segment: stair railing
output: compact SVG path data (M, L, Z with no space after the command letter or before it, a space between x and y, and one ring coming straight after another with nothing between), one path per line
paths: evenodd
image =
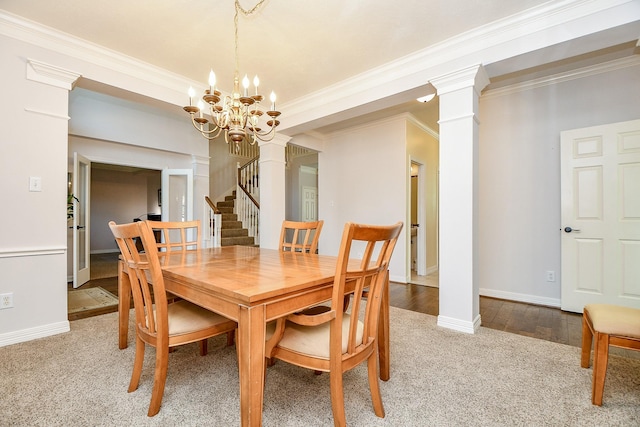
M254 244L259 245L259 211L260 207L259 202L259 157L255 157L245 164L241 166L239 162L237 165L237 181L236 202L235 207L238 218L242 223L244 228L248 230L249 236L254 237Z
M203 247L208 248L221 246L221 232L222 216L219 210L207 195L205 197L204 213L203 217L204 219L203 228Z

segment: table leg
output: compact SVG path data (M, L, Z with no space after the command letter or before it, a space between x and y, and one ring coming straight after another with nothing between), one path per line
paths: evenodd
M128 275L124 270L124 265L122 261L118 261L118 309L119 327L118 331L119 341L119 348L123 349L127 348L128 344L129 317L131 302L131 286Z
M379 374L381 380L386 381L390 379L390 356L389 333L389 274L387 271L387 278L385 287L382 293L381 309L378 330L378 350L380 371Z
M261 426L262 416L264 386L265 352L265 308L261 305L251 307L240 306L240 311L236 341L239 363L241 426Z

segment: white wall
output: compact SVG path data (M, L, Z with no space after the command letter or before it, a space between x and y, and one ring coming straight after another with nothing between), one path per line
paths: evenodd
M90 249L91 253L118 252L118 247L108 226L108 222L112 220L118 223L132 222L134 218L146 219L146 213L160 213L157 191L160 187L160 173L156 171L146 171L135 172L111 170L93 167L91 173L91 232Z
M389 120L347 130L333 135L325 141L324 150L318 154L319 168L319 218L325 221L321 237L322 243L318 251L323 254L337 255L345 222L354 222L387 225L402 221L406 224L408 216L407 203L410 189L408 185L408 171L406 161L406 121L403 117ZM390 279L404 283L407 274L405 261L406 253L406 238L404 232L399 239L390 266Z
M26 79L26 57L39 56L43 50L0 36L0 62L2 66L2 78L0 82L0 115L2 122L0 129L0 191L3 201L0 217L2 228L0 244L0 293L13 293L14 307L0 311L0 345L39 337L68 330L66 306L66 210L67 172L67 90ZM29 176L41 177L42 192L29 192Z
M71 116L71 133L82 136L89 159L106 163L142 166L150 169L189 168L194 170L195 217L202 216L203 196L208 193L208 145L191 127L187 120L164 110L76 89L78 96L72 100L71 112L69 105L71 81L63 81L70 75L88 75L117 87L136 88L148 94L155 92L159 100L172 96L173 89L118 72L87 60L74 58L0 35L0 60L3 76L0 82L0 116L4 118L0 131L0 191L8 206L19 207L19 216L14 208L1 209L0 222L11 226L3 227L0 248L0 293L14 293L14 307L0 311L0 346L67 331L67 234L66 205L68 158L74 150L83 152L69 139L69 116ZM73 73L54 73L47 84L27 79L27 57ZM31 176L41 177L42 192L29 192L29 180Z
M560 306L560 228L564 226L560 222L560 131L640 118L640 65L636 66L541 87L484 94L480 99L480 132L479 155L480 159L479 198L479 272L480 294L555 306ZM556 282L546 282L544 273L548 270L556 271Z

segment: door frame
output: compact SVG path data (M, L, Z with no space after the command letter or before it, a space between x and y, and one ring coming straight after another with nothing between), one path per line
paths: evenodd
M417 244L416 265L416 273L420 276L427 276L426 236L427 212L425 204L426 196L426 187L425 183L426 171L426 165L422 162L411 158L410 165L417 165L417 196L416 200L417 206L417 220L420 225L417 229L417 233L416 240ZM411 225L410 221L411 217L411 188L409 190L409 213L408 215L409 223L405 230L407 237L408 247L406 261L408 267L409 279L411 279ZM409 168L409 182L411 187L411 167Z

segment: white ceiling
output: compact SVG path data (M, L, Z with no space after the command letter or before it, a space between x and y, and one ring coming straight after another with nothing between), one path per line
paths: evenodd
M457 35L544 3L547 0L366 0L300 0L294 1L266 0L261 8L249 17L239 16L239 74L260 75L263 96L275 90L280 105L299 98ZM106 2L83 0L0 0L0 8L82 39L130 56L205 84L210 67L216 72L219 87L228 91L232 87L234 64L233 0L110 0ZM397 111L412 111L437 130L437 100L424 106L417 103L399 105ZM509 83L523 77L522 65L494 63L492 72L496 82ZM535 57L519 58L531 72L540 73ZM244 9L251 9L259 0L239 0ZM567 67L566 58L559 57L555 65ZM633 54L634 45L630 44L624 54ZM541 63L553 62L548 58Z

